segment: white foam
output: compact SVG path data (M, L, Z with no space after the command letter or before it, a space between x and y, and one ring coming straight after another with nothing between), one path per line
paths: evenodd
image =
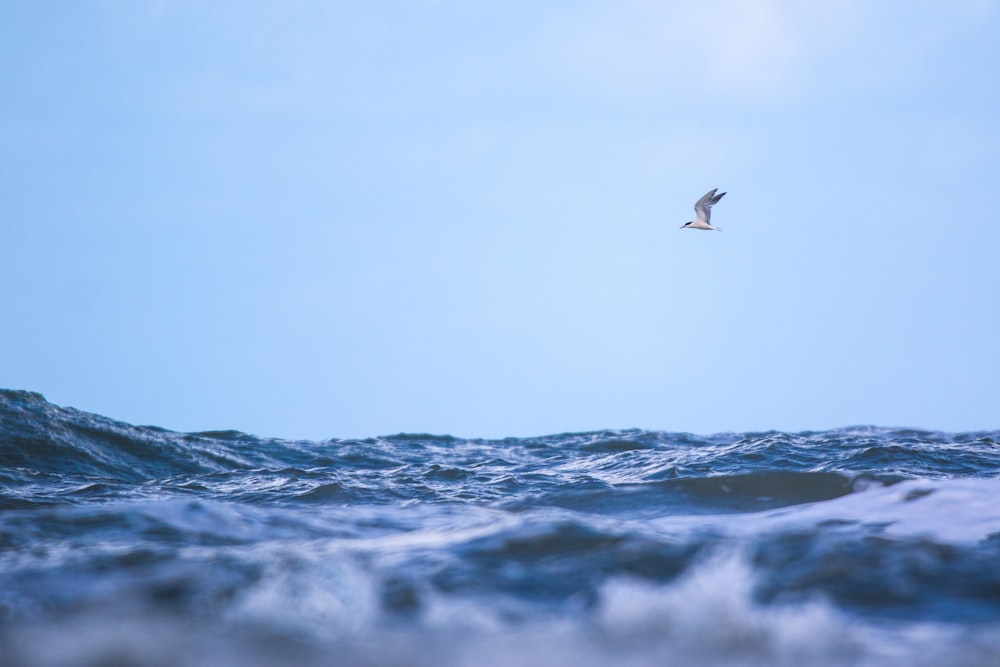
M275 562L275 571L241 601L225 630L213 622L139 615L125 620L98 615L76 616L73 621L23 628L4 642L22 667L93 667L106 664L183 667L210 664L247 667L316 667L333 665L376 664L386 667L519 667L526 664L553 667L659 667L663 665L695 665L706 667L897 667L937 667L943 664L965 667L994 667L1000 663L1000 627L901 622L877 624L843 614L819 598L795 604L762 604L754 599L755 571L738 552L726 552L707 559L671 584L656 584L636 579L611 579L602 587L597 607L586 614L512 622L495 613L490 600L441 600L447 610L429 608L411 624L389 624L380 616L364 575L343 564L316 561L324 554L315 550L302 563ZM308 646L269 643L253 636L254 625L273 629L277 622L283 629L310 635ZM328 568L329 577L318 577L314 567ZM305 564L310 573L300 577L294 571Z

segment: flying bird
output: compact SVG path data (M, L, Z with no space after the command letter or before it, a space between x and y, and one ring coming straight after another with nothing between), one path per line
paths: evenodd
M711 212L712 206L719 202L726 193L724 192L716 195L717 188L708 192L697 201L694 207L697 216L695 221L685 223L680 229L690 229L713 230L722 231L721 228L714 226L710 224Z

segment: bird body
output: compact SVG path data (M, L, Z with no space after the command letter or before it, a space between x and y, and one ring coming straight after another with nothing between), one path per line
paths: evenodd
M694 207L696 214L696 220L684 224L680 229L694 229L722 231L721 228L714 226L710 223L711 215L711 207L715 204L719 202L726 193L724 192L716 195L717 189L713 189L700 198L696 203Z

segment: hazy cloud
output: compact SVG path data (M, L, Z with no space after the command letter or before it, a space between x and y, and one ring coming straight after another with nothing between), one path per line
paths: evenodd
M794 97L799 91L838 90L872 86L906 68L918 66L941 39L960 29L969 28L993 10L988 3L974 0L952 4L914 3L901 10L895 3L849 0L806 2L795 0L720 0L692 3L662 3L649 0L634 0L615 3L594 3L568 20L563 18L542 37L554 73L591 90L625 99L646 99L666 96L686 98L695 106L705 96L777 102ZM888 46L882 38L886 25L913 22L915 27Z

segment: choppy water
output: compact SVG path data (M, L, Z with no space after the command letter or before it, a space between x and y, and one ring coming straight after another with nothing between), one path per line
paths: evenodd
M25 667L121 665L389 665L999 665L1000 649L1000 431L957 434L867 427L804 433L729 433L710 436L629 430L498 440L468 440L422 434L306 443L263 438L230 431L188 434L126 424L48 403L38 394L0 390L0 664Z

